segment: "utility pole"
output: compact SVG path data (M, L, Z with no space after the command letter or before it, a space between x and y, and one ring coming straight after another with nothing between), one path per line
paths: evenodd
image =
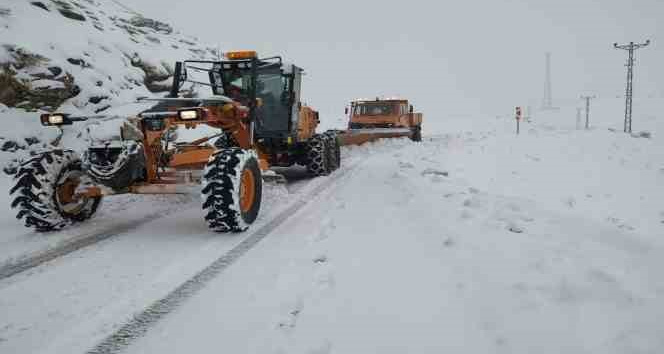
M589 118L590 104L590 100L594 98L596 98L596 96L583 96L582 94L581 99L585 99L585 114L586 118L585 123L585 129L589 129Z
M627 78L625 99L626 101L625 107L625 111L624 132L631 133L632 129L632 98L633 90L632 92L633 76L634 50L639 49L646 46L650 44L650 40L646 40L646 43L637 43L631 42L628 44L618 45L618 43L614 43L614 48L619 49L628 50L627 73Z
M557 108L553 107L552 98L552 94L551 71L551 53L546 51L545 56L545 81L544 92L541 110L557 110Z

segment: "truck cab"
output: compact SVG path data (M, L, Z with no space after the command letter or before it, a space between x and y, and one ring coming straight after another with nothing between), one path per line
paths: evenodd
M412 128L420 125L422 120L422 113L414 113L414 109L407 99L383 99L377 98L374 100L356 100L351 102L350 109L346 111L349 116L349 129L382 128Z

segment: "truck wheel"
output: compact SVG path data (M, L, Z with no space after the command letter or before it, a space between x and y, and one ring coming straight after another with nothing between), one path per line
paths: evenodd
M15 196L11 206L18 210L17 219L24 219L25 226L33 228L39 232L54 231L76 222L80 222L90 218L96 211L101 201L101 197L90 197L74 198L74 194L78 186L82 183L90 183L90 179L82 169L79 155L70 150L53 150L38 155L23 163L19 168L14 180L15 183L9 194Z
M262 196L262 179L256 153L252 150L245 150L238 148L230 148L220 150L212 155L205 169L202 184L202 190L203 208L206 212L205 219L212 230L219 232L238 232L245 231L255 220L259 213Z
M413 128L411 139L411 140L417 142L422 142L421 127L422 126L418 125Z
M306 166L309 173L314 176L321 176L329 174L330 170L329 165L328 144L326 142L327 138L323 135L315 135L307 141L306 150Z
M328 131L324 133L329 138L329 153L330 167L330 171L333 171L339 168L341 164L340 147L339 141L337 135L336 131Z

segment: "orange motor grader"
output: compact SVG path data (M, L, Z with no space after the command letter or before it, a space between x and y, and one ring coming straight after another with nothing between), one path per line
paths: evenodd
M39 231L57 230L67 225L91 218L105 195L128 193L143 194L165 194L186 193L194 186L202 184L202 205L205 220L212 230L221 232L244 231L257 218L261 202L263 173L273 166L305 165L310 174L316 176L327 174L340 166L339 142L333 132L317 134L318 112L302 104L300 100L302 69L294 65L285 63L278 57L259 59L254 51L228 52L224 61L185 61L176 63L172 88L168 97L140 100L155 103L152 107L127 120L121 128L121 140L90 147L82 154L60 149L46 151L23 162L15 177L15 184L10 192L14 197L12 206L18 210L17 218L24 220L25 225ZM216 133L188 142L180 142L172 138L179 127L194 128L201 125L217 128ZM63 127L89 118L57 113L41 115L42 125ZM184 85L189 82L209 87L211 92L208 97L193 97L185 94ZM203 73L206 82L192 80L189 75L194 72Z

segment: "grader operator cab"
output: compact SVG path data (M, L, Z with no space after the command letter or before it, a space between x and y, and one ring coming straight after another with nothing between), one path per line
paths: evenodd
M90 147L82 156L70 150L57 149L41 153L24 162L20 167L10 194L14 195L12 207L18 209L17 218L24 220L26 226L39 231L57 230L70 224L88 219L94 214L103 196L124 193L147 194L171 194L188 192L191 186L202 184L204 217L211 229L219 232L244 231L256 218L260 209L262 190L262 172L274 166L304 165L312 176L326 175L340 165L339 142L334 132L315 133L319 121L318 112L301 104L300 97L302 69L294 65L284 63L280 57L259 59L254 51L228 52L226 61L185 61L176 63L172 88L169 97L141 100L157 104L131 118L123 126L120 141ZM187 142L178 142L171 138L178 127L192 128L203 125L218 129L217 133ZM43 125L60 127L88 118L59 114L42 114L41 119ZM187 82L210 87L211 95L206 97L194 97L183 88ZM205 73L208 81L195 81L191 77L192 72Z

